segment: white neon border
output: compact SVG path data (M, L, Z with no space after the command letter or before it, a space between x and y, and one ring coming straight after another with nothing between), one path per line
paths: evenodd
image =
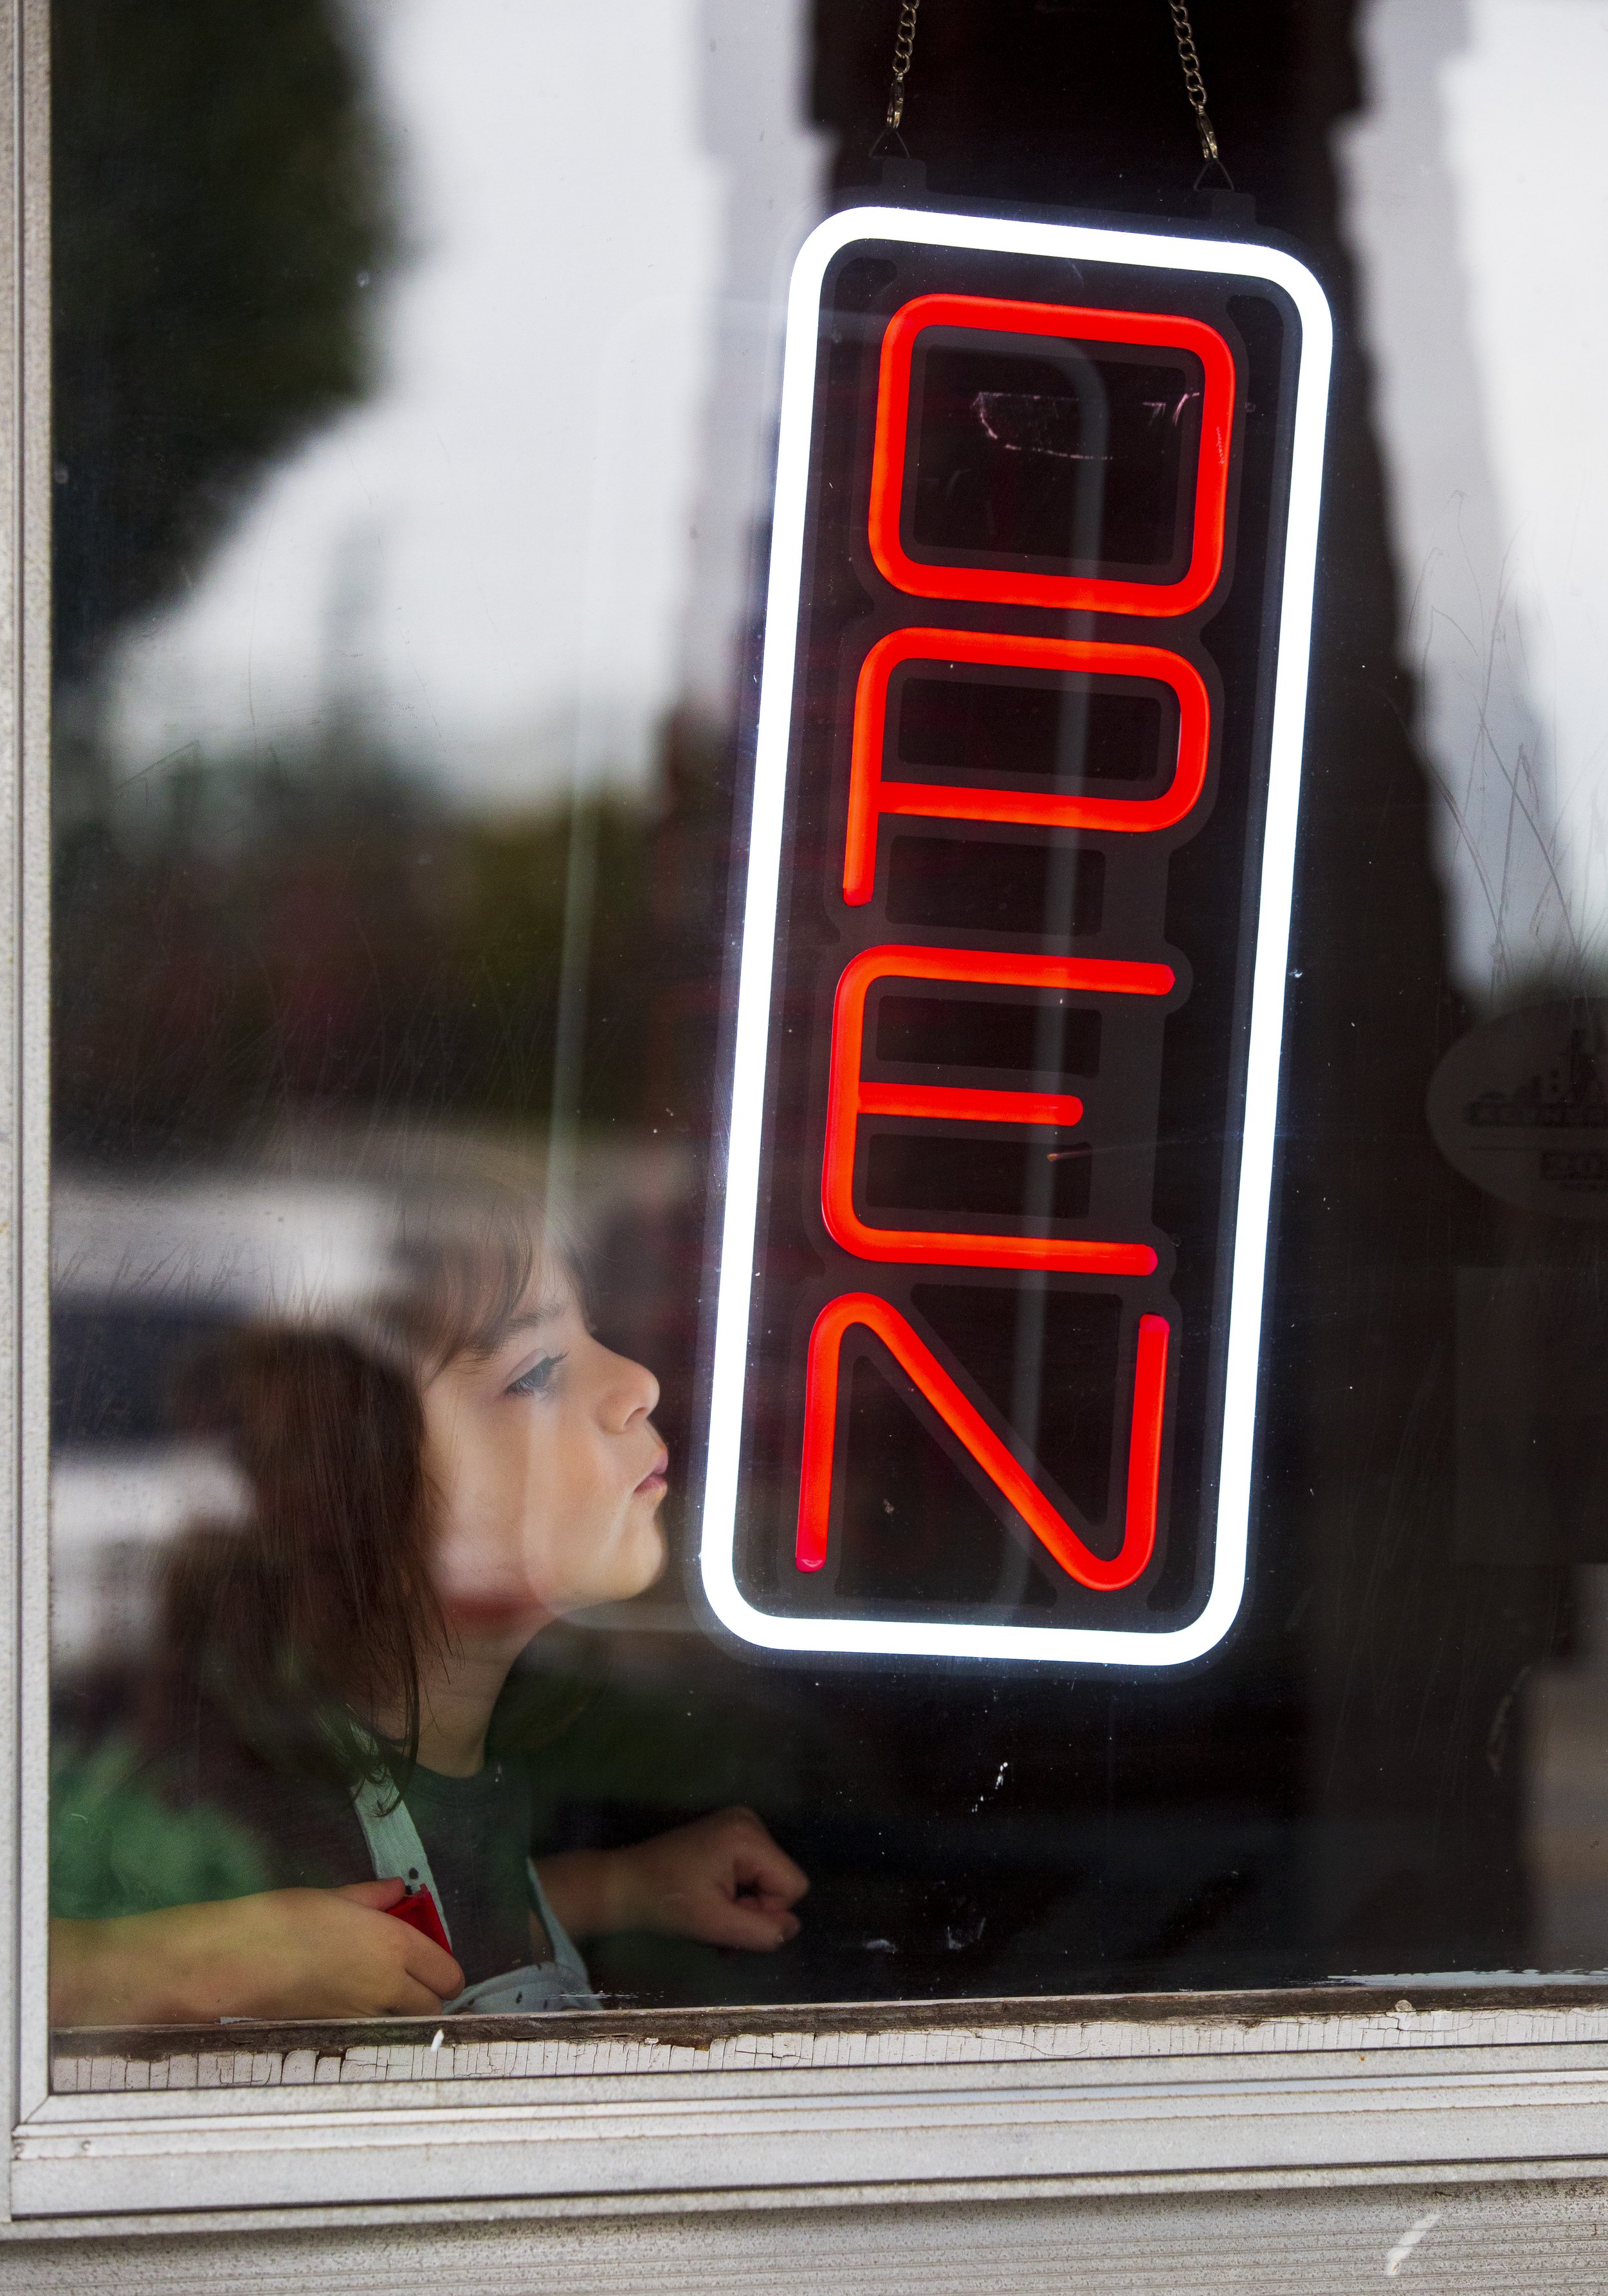
M876 207L841 211L807 238L795 264L790 291L738 1005L700 1568L715 1615L747 1643L775 1650L1079 1661L1139 1667L1182 1664L1210 1651L1224 1636L1240 1608L1245 1580L1249 1502L1332 332L1327 303L1317 279L1283 250L1249 245L1077 226L1000 220ZM1233 1261L1214 1575L1208 1601L1194 1620L1168 1633L776 1616L753 1607L738 1589L734 1565L784 803L819 333L819 303L825 267L843 246L862 238L1233 275L1277 284L1295 304L1301 329L1239 1188Z

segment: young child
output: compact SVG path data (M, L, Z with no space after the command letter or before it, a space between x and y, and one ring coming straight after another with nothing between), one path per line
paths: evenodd
M189 1383L188 1416L230 1444L254 1496L248 1526L193 1534L167 1573L164 1628L133 1736L63 1774L53 1806L52 2017L57 2026L530 2010L593 2003L576 1940L630 1928L766 1951L793 1937L806 1879L749 1810L730 1809L625 1849L565 1852L532 1864L529 1773L510 1746L509 1672L532 1637L556 1617L641 1592L662 1569L667 1452L652 1423L659 1388L651 1372L606 1349L590 1329L574 1274L514 1196L481 1192L467 1203L427 1200L405 1214L394 1279L356 1330L288 1323L236 1334Z

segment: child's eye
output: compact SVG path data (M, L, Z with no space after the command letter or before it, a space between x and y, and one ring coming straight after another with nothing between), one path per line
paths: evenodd
M543 1357L510 1383L506 1392L510 1394L534 1395L548 1391L554 1372L565 1359L565 1355L560 1354Z

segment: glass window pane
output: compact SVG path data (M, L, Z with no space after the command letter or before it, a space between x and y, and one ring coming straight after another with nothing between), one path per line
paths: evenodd
M1605 482L1593 399L1604 194L1587 108L1608 56L1608 4L1426 12L1412 0L1247 12L1202 51L1224 148L1255 210L1194 185L1196 157L1163 15L954 9L921 27L905 128L929 187L874 155L892 26L844 1L635 0L605 13L511 0L55 9L55 875L52 1896L56 2021L66 2027L1268 1986L1373 1974L1608 1967L1608 1872L1596 1842L1608 1730L1603 1210L1608 1205L1608 986L1602 978ZM1232 1630L1203 1656L1159 1666L755 1646L714 1615L698 1570L789 273L808 232L861 200L1287 242L1312 267L1335 316L1244 1597ZM1216 1489L1292 376L1309 345L1272 292L1200 271L1169 304L1089 259L1074 289L1024 258L1012 279L871 243L830 277L779 925L772 1067L739 1078L770 1125L732 1547L745 1598L789 1615L1166 1628L1196 1603ZM1158 1435L1154 1554L1121 1586L1083 1578L934 1411L934 1363L1009 1464L1108 1562L1128 1507L1136 1400L1153 1387ZM860 1287L883 1300L879 1230L903 1239L898 1324L843 1322L819 1553L799 1543L816 1319ZM845 996L856 1004L849 1222L822 1197ZM907 325L904 459L873 503L890 331ZM876 684L879 781L858 849L849 825L858 696ZM1031 1284L957 1251L955 1237L1054 1246ZM1160 313L1161 332L1093 332L1046 310ZM1074 1266L1089 1236L1151 1256Z

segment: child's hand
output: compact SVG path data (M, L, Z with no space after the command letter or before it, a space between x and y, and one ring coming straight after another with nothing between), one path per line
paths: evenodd
M52 2021L59 2025L209 2021L220 2017L362 2017L389 2014L432 2015L464 1986L462 1971L448 1953L385 1911L405 1895L401 1880L360 1882L337 1890L295 1889L107 1920L53 1922L51 1931Z
M761 1821L749 1809L734 1807L625 1849L570 1852L540 1862L542 1884L564 1927L580 1938L634 1928L752 1950L772 1951L798 1934L800 1923L791 1908L809 1887L807 1876L779 1848Z

